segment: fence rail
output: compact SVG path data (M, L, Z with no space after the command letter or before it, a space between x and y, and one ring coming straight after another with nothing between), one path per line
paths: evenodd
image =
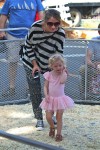
M14 141L26 144L32 146L46 150L65 150L65 149L57 147L58 146L52 146L54 145L47 144L33 140L20 136L15 135L11 134L8 133L1 130L0 131L0 136Z

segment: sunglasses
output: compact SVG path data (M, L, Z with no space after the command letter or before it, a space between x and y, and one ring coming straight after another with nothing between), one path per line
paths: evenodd
M58 27L60 24L60 22L54 22L56 23L51 22L47 22L47 25L51 27L53 26Z

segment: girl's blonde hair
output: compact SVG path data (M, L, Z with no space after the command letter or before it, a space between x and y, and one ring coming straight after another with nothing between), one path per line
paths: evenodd
M64 65L65 68L66 66L66 65L64 57L60 54L56 54L52 55L49 59L49 68L52 68L52 66L56 61L60 60Z

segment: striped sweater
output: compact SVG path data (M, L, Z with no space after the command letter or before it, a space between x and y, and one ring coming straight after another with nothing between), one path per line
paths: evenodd
M42 71L43 72L47 71L48 65L48 60L51 55L55 53L63 53L63 48L65 40L65 33L63 28L59 28L56 32L52 33L48 32L44 32L42 28L42 20L35 22L32 26L27 35L25 39L25 45L23 49L23 53L21 57L24 64L31 69L33 68L33 66L31 62L32 60L36 59L37 62Z

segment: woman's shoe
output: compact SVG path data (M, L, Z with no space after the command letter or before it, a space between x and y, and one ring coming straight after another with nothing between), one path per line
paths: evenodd
M36 127L37 131L42 131L44 129L44 125L43 120L37 120L37 122Z
M57 134L55 140L55 141L59 142L63 140L62 135Z
M56 116L53 115L52 119L54 123L55 127L57 124Z
M55 138L55 128L51 128L50 126L49 136L53 138L54 136Z

